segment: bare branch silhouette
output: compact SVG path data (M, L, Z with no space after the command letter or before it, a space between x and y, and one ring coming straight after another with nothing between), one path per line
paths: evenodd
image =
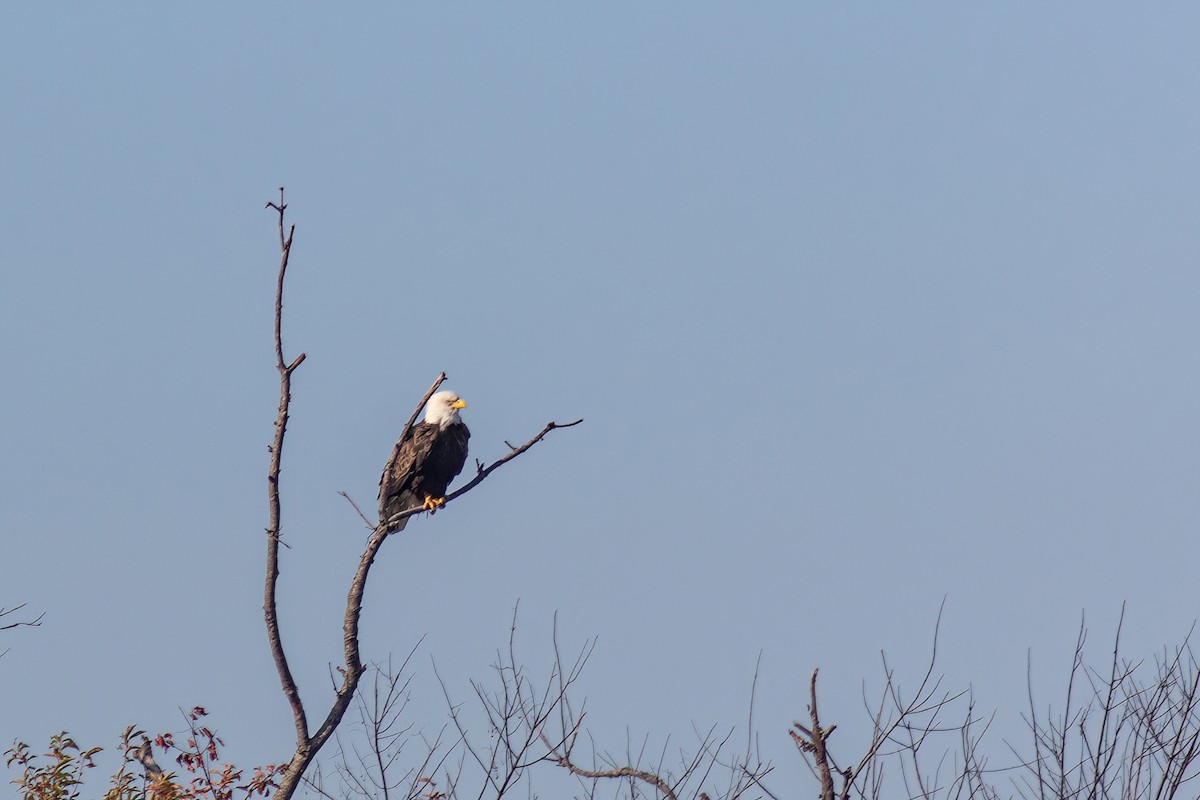
M285 231L285 211L284 190L281 186L279 203L266 203L277 212L281 254L277 280L274 313L274 342L277 368L280 378L280 399L273 441L269 448L270 458L268 477L269 523L267 530L267 544L264 610L269 645L285 696L292 710L298 752L303 749L308 739L308 728L304 706L288 663L279 629L276 598L279 569L278 559L281 530L281 505L279 489L279 477L282 467L282 456L291 399L291 380L293 372L305 359L304 352L289 364L285 362L282 338L282 318L284 282L294 234L294 225Z
M336 732L354 698L365 669L360 658L359 626L365 589L371 566L388 535L389 525L424 510L414 508L373 525L346 492L342 493L372 530L349 587L343 624L343 665L337 668L342 680L335 687L332 703L320 725L310 734L306 711L286 657L279 629L276 591L279 573L279 547L282 542L281 503L279 486L283 449L290 409L292 374L305 359L304 352L289 363L285 360L282 333L283 291L295 228L285 225L286 201L281 187L279 201L266 204L277 212L281 258L277 277L274 313L274 344L277 370L280 377L280 398L268 473L269 524L267 530L267 555L264 610L269 644L283 691L291 707L296 737L296 750L280 775L276 797L285 800L296 792L305 773L320 750ZM480 467L472 480L446 498L448 502L470 491L496 469L529 449L555 428L573 426L583 421L565 424L550 423L534 438L487 467ZM446 378L444 371L435 380L408 419L397 441L397 448L408 437L422 409Z
M1124 800L1161 800L1196 796L1194 788L1185 793L1184 786L1200 776L1200 667L1190 643L1192 632L1172 651L1165 650L1154 660L1154 676L1149 682L1139 677L1146 664L1125 659L1119 654L1124 618L1124 605L1113 640L1113 648L1104 672L1088 666L1084 654L1087 637L1086 620L1081 620L1061 714L1038 714L1030 679L1028 726L1034 756L1021 762L1022 774L1014 784L1021 798L1120 798ZM1078 685L1086 685L1088 692L1077 698Z
M0 624L0 631L14 629L20 627L40 627L45 616L44 612L32 620L21 620ZM0 607L0 620L25 608L26 603L22 603L12 608L7 608Z

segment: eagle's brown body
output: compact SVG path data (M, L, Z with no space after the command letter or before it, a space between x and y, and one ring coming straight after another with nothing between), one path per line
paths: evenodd
M461 471L467 458L470 433L466 425L460 421L444 426L425 421L413 426L408 436L395 447L381 477L379 497L379 514L382 521L397 513L424 505L428 499L438 500L443 498L450 483ZM392 526L392 531L402 530L407 522L407 518Z

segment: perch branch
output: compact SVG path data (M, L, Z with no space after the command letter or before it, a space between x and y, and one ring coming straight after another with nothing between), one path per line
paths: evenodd
M489 465L485 467L477 462L477 473L473 479L445 497L446 505L476 487L496 469L527 451L555 429L572 427L582 423L584 419L579 419L572 422L566 423L549 422L537 435L519 447L511 447L510 452ZM387 527L391 527L403 519L424 512L424 508L419 506L403 510L393 515L386 520Z

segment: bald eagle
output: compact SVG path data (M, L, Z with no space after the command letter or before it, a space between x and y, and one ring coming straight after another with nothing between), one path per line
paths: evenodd
M390 516L415 507L421 507L433 511L444 503L448 484L461 472L468 453L469 430L460 418L459 411L466 408L466 403L453 391L441 391L432 395L427 403L423 422L413 426L408 435L396 445L381 477L379 496L379 519L385 522ZM394 525L388 532L403 531L409 518L404 518Z

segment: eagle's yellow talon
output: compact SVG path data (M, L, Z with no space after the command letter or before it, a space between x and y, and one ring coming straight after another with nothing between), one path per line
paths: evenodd
M444 497L437 498L427 495L423 504L423 509L432 512L444 505L446 501Z

